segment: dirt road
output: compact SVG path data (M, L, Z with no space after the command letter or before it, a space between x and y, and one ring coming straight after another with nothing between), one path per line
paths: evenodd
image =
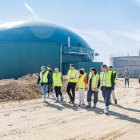
M98 104L98 109L93 109L87 110L84 108L78 108L67 103L59 104L61 103L55 103L54 100L50 99L48 104L42 103L41 99L35 99L37 100L14 102L0 103L0 140L132 140L132 139L136 140L140 140L140 86L137 80L132 79L130 82L132 87L128 88L124 88L122 79L121 78L118 87L117 85L116 91L118 98L118 105L112 104L110 108L110 115L108 116L102 113L104 108L103 100L100 91L100 100ZM66 94L65 96L65 100L68 100Z

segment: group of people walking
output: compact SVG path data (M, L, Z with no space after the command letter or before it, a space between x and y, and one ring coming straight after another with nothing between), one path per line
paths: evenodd
M99 74L95 68L91 68L89 74L86 73L83 68L79 70L76 70L74 66L74 64L70 64L70 68L66 77L66 78L68 81L67 88L67 92L70 100L69 101L70 104L75 104L75 94L76 88L78 91L78 107L85 106L85 101L84 101L86 89L87 91L87 103L86 108L91 108L92 106L92 95L93 97L93 108L96 108L98 100L98 94L100 88L101 90L105 105L104 113L107 114L109 113L109 106L111 103L111 93L114 100L115 104L117 104L117 100L115 95L114 88L116 83L117 73L114 71L112 66L111 65L108 69L107 65L104 65L103 64L101 73ZM44 66L42 66L41 69L37 83L41 83L43 98L44 98L44 102L47 102L47 99L52 91L53 87L52 89L53 86L56 94L56 102L63 101L64 99L62 94L61 89L63 85L63 78L62 74L57 67L56 69L55 67L54 74L51 70L51 66L47 66L47 68ZM48 97L47 98L47 93L48 93ZM60 100L59 98L60 95ZM47 88L47 92L46 90Z

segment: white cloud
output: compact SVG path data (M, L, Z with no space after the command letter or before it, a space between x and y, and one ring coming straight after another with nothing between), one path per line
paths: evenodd
M140 42L140 33L136 32L125 32L123 33L124 35L125 36L135 41L136 41Z
M140 42L140 31L136 30L138 31L125 32L127 31L114 31L114 33L120 36L123 36L128 38L134 41Z
M36 14L34 10L29 6L29 3L28 5L25 1L24 4L27 9L32 15L34 18L39 19L39 18Z
M133 0L138 4L140 4L140 0Z
M112 42L113 44L111 37L107 34L108 33L103 30L95 30L97 29L92 30L88 31L90 30L79 30L71 28L71 30L72 30L78 34L84 39L87 40L90 44L91 42L92 47L94 44L101 44L99 45L105 44L112 45Z

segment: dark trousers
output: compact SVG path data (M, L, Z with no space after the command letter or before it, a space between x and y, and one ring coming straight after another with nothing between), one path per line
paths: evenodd
M106 107L107 106L111 105L110 104L110 99L112 90L110 89L105 88L107 87L102 87L102 93Z
M95 105L98 101L98 91L96 91L88 90L87 95L87 102L91 102L92 98L92 94L94 97L94 103Z
M53 82L49 83L47 89L47 93L53 92L53 83L51 83Z
M129 78L125 78L125 87L127 83L129 88Z
M56 97L58 98L59 95L62 96L61 89L61 87L55 86L54 89L55 89Z
M69 82L67 86L67 92L71 101L75 101L75 91L76 83ZM72 94L71 92L72 90Z

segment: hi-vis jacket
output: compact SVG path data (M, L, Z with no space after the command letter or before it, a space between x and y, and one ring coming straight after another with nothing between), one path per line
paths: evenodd
M77 83L78 77L78 71L74 69L75 70L69 70L68 73L68 81L73 83Z
M60 72L58 73L54 73L53 76L53 83L54 87L57 86L57 87L61 87L62 85L62 73Z
M97 74L93 76L92 75L91 73L88 81L88 86L90 83L90 79L92 78L91 86L92 90L93 91L94 91L98 90L99 78L99 74ZM89 90L89 87L88 88Z
M102 90L102 87L105 86L108 90L109 89L114 89L114 76L112 71L108 71L106 74L106 75L105 79L104 78L104 74L106 73L102 72L100 74L100 86ZM103 86L103 81L104 79L105 81L105 85L104 84Z
M39 77L38 82L40 81L42 83L47 84L48 82L48 71L45 71L44 74L41 70Z

